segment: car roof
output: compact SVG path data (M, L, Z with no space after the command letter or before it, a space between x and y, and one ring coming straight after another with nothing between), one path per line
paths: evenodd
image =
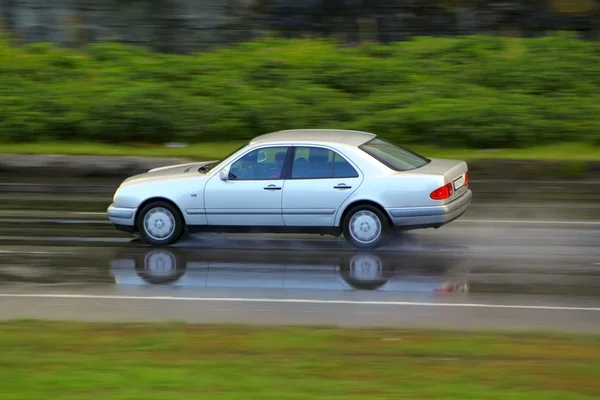
M296 129L292 130L283 130L262 135L254 138L249 144L281 142L310 142L315 144L322 143L340 143L358 146L376 137L375 134L366 132L349 130L317 129Z

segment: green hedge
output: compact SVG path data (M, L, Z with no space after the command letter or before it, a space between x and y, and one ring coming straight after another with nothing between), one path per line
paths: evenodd
M371 131L398 142L479 148L494 147L517 147L569 141L584 141L600 145L600 43L581 41L564 34L544 38L524 39L475 36L455 38L423 38L387 45L366 44L354 47L341 47L324 40L296 40L267 38L209 52L185 56L152 53L143 49L114 43L98 43L81 50L69 50L47 43L18 47L0 39L0 141L15 142L46 140L81 140L128 143L141 142L239 140L276 130L292 128L339 128Z

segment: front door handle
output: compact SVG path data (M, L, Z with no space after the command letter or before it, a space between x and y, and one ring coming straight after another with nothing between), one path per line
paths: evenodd
M343 183L341 183L333 187L336 189L349 189L353 187L347 185Z
M264 188L266 190L281 190L281 187L277 187L276 185L272 184Z

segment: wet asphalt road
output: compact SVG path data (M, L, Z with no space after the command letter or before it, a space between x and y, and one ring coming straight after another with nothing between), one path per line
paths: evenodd
M286 235L207 235L188 238L176 246L160 249L151 249L116 231L101 217L64 216L55 220L3 215L0 231L0 319L35 318L98 321L167 321L329 325L415 327L461 329L554 330L584 332L600 332L600 220L543 219L522 220L465 217L442 229L410 232L390 246L373 252L359 252L349 248L343 240L329 237Z

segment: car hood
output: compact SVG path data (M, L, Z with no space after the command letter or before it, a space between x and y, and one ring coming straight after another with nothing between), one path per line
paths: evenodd
M156 178L164 178L186 176L184 175L191 174L198 175L198 169L203 166L217 162L217 159L212 161L197 162L165 166L152 169L145 173L132 176L123 181L123 184L128 183L132 183L137 181L148 180Z

